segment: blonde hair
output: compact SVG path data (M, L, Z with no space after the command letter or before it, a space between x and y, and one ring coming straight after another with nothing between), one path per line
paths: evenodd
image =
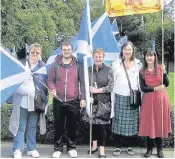
M96 53L101 54L103 54L103 58L105 56L104 51L102 48L96 48L98 49L94 49L93 54L93 58Z
M38 43L33 43L35 44L31 44L29 49L29 53L33 48L37 48L41 50L41 54L42 52L42 46Z

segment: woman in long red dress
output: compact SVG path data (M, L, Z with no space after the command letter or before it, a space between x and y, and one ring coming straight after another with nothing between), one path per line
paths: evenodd
M139 132L138 136L146 136L147 138L147 151L144 155L146 158L151 156L154 145L154 139L157 149L157 156L160 158L164 158L163 151L163 138L167 138L169 133L171 133L170 107L170 103L168 95L165 87L169 86L169 81L164 66L158 65L158 61L156 52L152 51L150 51L145 55L144 60L143 68L140 71L140 86L143 93L144 91L142 102L141 110L140 115ZM163 79L163 85L162 82L162 77Z

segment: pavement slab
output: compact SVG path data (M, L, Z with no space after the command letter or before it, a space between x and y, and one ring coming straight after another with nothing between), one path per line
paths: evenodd
M135 147L133 148L136 153L134 156L129 156L126 151L126 149L122 149L121 155L119 156L113 156L112 153L115 149L114 147L105 147L106 153L106 157L109 158L144 158L143 155L146 151L146 148L141 148ZM37 144L37 150L38 150L40 154L40 158L52 158L53 149L53 145L39 144ZM12 143L1 142L1 158L13 158L12 147ZM90 158L90 155L86 153L89 149L89 147L87 146L81 146L79 145L77 146L78 158ZM165 158L175 158L175 152L173 148L164 148L164 152ZM69 158L69 155L67 154L66 147L64 147L64 151L62 156L60 157L63 158ZM93 154L92 153L91 158L98 158L99 152L97 152ZM157 158L156 153L156 147L153 151L153 155L149 158ZM23 158L30 158L30 156L27 156L26 149L25 149L23 153ZM25 146L26 148L26 145Z

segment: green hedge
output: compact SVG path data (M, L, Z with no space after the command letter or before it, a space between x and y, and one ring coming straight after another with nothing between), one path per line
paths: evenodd
M12 111L12 106L10 105L4 105L1 109L1 140L4 141L12 141L13 138L11 134L8 129L10 116ZM48 111L46 119L47 119L47 133L44 135L40 135L38 130L37 132L37 141L38 143L49 144L53 144L54 134L53 114L52 110L52 106L50 104ZM81 114L80 116L80 121L78 122L77 131L77 144L82 145L88 145L89 143L89 124L84 122L81 118ZM169 138L165 139L165 147L173 147L174 145L174 109L171 113L171 116L173 133L170 134ZM111 133L111 127L109 124L107 127L107 134L106 145L109 146L115 146L115 142L112 134ZM145 147L145 138L143 137L136 137L135 141L137 141L131 146Z

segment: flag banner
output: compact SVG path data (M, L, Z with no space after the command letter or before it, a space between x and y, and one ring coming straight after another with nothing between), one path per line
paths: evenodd
M86 110L89 116L90 114L90 100L89 83L88 65L88 57L89 55L92 61L91 55L92 47L91 27L90 14L89 4L88 1L86 1L85 6L83 10L80 26L79 35L78 33L77 50L77 58L80 63L82 63L84 70L84 82L85 86L86 104Z
M155 37L152 41L152 51L155 51L156 47Z
M106 0L106 12L108 13L109 17L123 16L136 14L140 14L156 12L160 11L162 9L162 5L161 0Z
M109 65L119 56L121 44L117 42L113 33L108 15L105 12L104 14L92 22L91 32L92 36L92 42L93 48L103 48L105 55L104 63L107 65ZM79 39L79 46L82 46L78 48L78 39L80 36L80 31L77 35L72 37L70 41L73 46L74 52L73 54L76 58L77 56L77 52L86 52L88 49L90 52L90 46L86 46L89 44L87 44L88 42L83 41L83 38ZM47 70L50 68L50 64L52 64L55 60L56 56L61 54L61 49L59 48L57 48L50 56L48 59L46 64ZM91 66L92 64L92 59L91 61L92 55L93 54L87 54L87 60L88 66ZM81 36L87 32L87 30L83 30L85 31L81 33Z
M121 36L119 40L117 40L117 44L121 51L121 48L128 40L127 36Z
M0 84L1 102L0 100L2 106L6 101L13 93L22 83L24 80L28 78L31 74L31 72L26 72L25 69L24 65L19 61L15 58L8 52L2 47L0 45L0 50L1 68L1 73Z
M116 19L115 19L112 24L112 31L114 35L117 34L119 34L119 31Z

